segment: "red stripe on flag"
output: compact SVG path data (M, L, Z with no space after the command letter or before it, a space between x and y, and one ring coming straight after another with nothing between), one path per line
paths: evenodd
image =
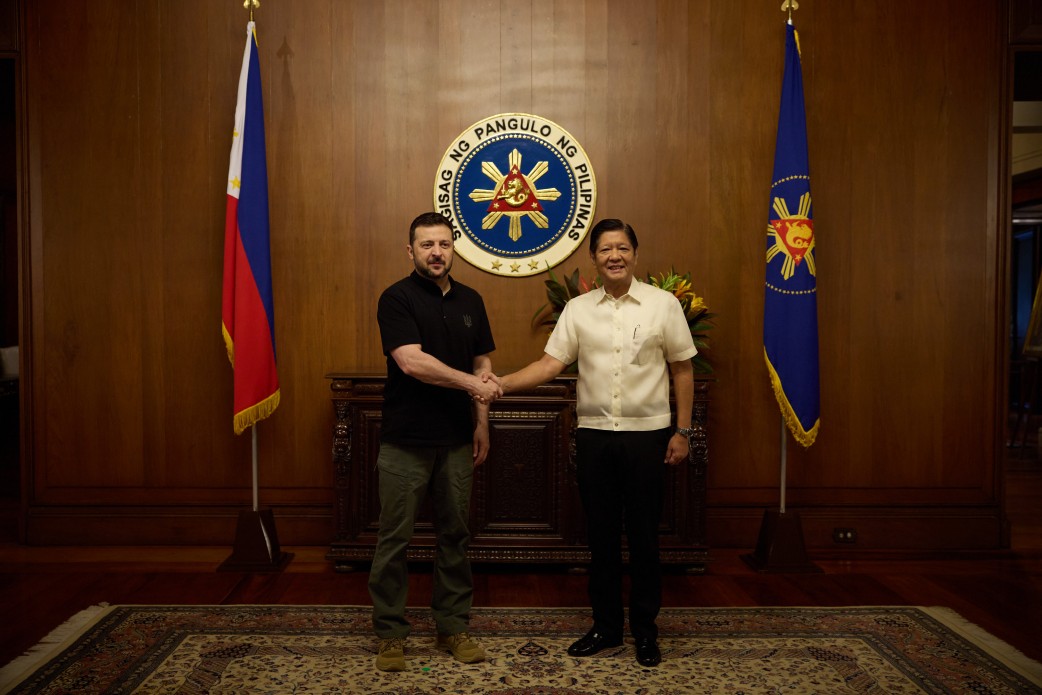
M270 338L271 332L266 313L241 242L241 238L237 233L235 254L236 272L236 288L234 300L235 332L235 342L250 345L252 349L243 351L237 356L234 366L234 411L236 419L251 409L273 398L276 406L278 397L278 380L275 365L275 356Z
M233 429L238 434L271 414L279 404L280 394L276 365L273 302L271 284L267 180L260 74L254 35L254 22L247 24L247 39L240 78L227 187L222 308L222 330L234 372Z

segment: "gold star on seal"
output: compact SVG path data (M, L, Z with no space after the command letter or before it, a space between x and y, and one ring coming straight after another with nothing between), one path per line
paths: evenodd
M510 265L511 272L515 272L513 273L519 272L520 268L520 264L515 262Z
M494 260L491 265L492 269L497 271L501 269L502 263L498 260Z

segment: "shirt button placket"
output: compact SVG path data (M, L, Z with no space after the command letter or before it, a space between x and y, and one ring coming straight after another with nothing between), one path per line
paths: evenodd
M611 412L614 423L614 429L618 430L620 426L619 418L621 417L621 367L623 338L621 304L617 299L614 303L613 323L614 327L613 345L614 349L613 360L613 376L611 380L611 389L612 393Z

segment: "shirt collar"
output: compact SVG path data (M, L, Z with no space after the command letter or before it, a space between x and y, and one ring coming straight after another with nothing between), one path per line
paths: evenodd
M616 300L610 295L606 291L602 286L596 289L600 292L600 296L597 301L598 303L606 301L621 301L628 300L636 302L638 304L642 304L642 298L646 298L647 287L645 287L643 282L634 277L626 294Z
M418 271L414 269L409 277L416 282L419 286L423 287L425 291L442 296L442 290L434 281L421 275ZM448 278L449 282L449 287L448 291L444 293L446 297L454 291L455 283L450 274Z

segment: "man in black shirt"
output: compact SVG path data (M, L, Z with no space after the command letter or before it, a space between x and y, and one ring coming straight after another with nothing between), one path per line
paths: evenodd
M485 461L489 448L488 405L503 393L495 382L483 382L479 375L492 369L489 354L495 347L482 299L477 292L449 277L453 256L453 236L449 220L434 212L421 214L412 222L407 250L416 270L385 290L378 301L378 319L388 372L384 399L379 468L380 528L369 580L374 629L380 641L375 667L388 672L405 669L404 643L411 626L403 616L408 590L406 550L412 538L416 513L431 488L437 544L432 607L438 633L437 646L467 664L485 659L484 649L467 633L474 586L466 553L470 537L467 525L473 469Z

